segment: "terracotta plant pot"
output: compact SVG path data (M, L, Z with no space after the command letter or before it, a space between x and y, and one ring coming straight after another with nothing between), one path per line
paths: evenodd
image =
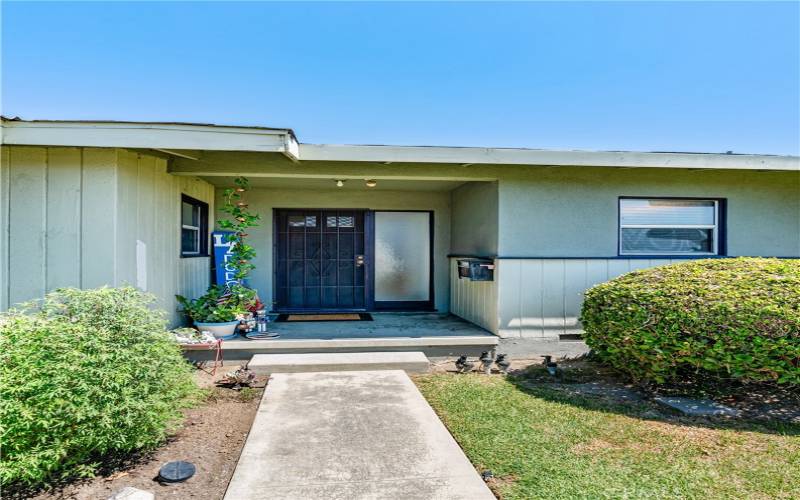
M219 323L205 323L195 322L195 326L201 331L206 331L212 334L217 339L229 336L235 333L239 320L234 321Z

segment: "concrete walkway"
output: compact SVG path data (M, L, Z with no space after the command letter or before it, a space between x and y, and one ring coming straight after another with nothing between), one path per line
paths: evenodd
M295 499L459 499L490 500L494 497L452 437L406 374L400 370L297 373L280 373L272 375L224 500Z

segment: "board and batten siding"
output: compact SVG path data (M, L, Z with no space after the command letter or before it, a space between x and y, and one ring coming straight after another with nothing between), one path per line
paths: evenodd
M473 281L463 278L459 278L457 258L450 258L450 312L493 333L498 334L497 295L497 281Z
M166 311L172 324L179 323L174 294L197 296L208 287L210 274L208 257L180 259L180 206L181 192L210 204L209 215L213 217L214 187L198 178L173 176L167 173L167 160L162 157L123 149L99 148L10 146L2 148L0 167L0 309L5 309L17 303L37 298L58 287L90 288L102 286L135 285L158 296L158 306Z
M450 264L451 288L451 312L503 338L542 338L555 339L564 334L578 334L583 331L579 319L585 291L593 286L634 270L681 262L687 259L629 259L623 258L559 259L555 258L539 259L495 259L494 281L473 281L458 278L457 258L452 258Z
M585 291L595 285L635 270L681 262L686 259L653 259L597 258L587 259L496 259L495 277L497 281L498 327L496 332L500 337L555 338L563 334L578 334L583 331L579 319Z

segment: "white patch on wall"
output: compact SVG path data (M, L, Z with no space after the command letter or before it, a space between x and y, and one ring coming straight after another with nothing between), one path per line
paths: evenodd
M147 291L147 258L146 253L147 251L145 242L138 240L136 242L136 287L143 291Z

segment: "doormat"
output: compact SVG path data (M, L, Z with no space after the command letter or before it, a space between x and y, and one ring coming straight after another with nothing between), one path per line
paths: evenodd
M280 314L275 321L278 322L310 322L333 321L372 321L373 319L371 315L367 313L331 313L327 314L323 313L317 313L315 314Z

